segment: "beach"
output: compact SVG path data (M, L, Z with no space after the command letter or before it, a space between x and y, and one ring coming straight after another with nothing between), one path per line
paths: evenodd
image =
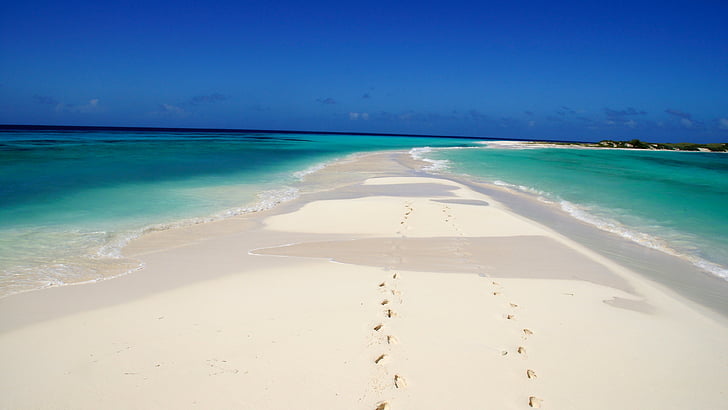
M637 271L638 264L622 254L596 251L597 236L578 241L520 209L540 209L538 204L515 206L504 200L495 186L492 195L463 181L421 171L429 164L413 159L405 150L361 154L307 175L305 182L315 188L273 208L220 220L147 233L123 248L124 256L140 261L143 268L116 278L83 285L53 287L0 298L0 408L79 409L178 408L239 409L604 409L627 408L656 409L724 408L728 399L728 354L725 349L728 332L723 279L703 276L693 286L657 280Z

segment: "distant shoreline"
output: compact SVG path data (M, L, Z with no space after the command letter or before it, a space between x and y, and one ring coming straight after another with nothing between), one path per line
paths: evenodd
M693 152L713 152L724 153L728 152L728 143L659 143L645 142L637 139L628 141L603 140L597 143L590 143L576 142L572 143L566 142L550 143L554 145L565 146L578 146L588 148L615 149L643 150L650 151L670 151Z
M572 147L618 149L661 151L704 152L728 152L728 143L658 143L646 142L636 139L627 141L615 140L604 140L597 142L538 139L526 139L449 135L361 132L296 130L235 129L219 128L151 127L115 126L87 126L53 125L0 124L0 131L55 131L94 132L103 131L136 132L205 132L273 134L282 133L302 135L346 135L369 136L393 136L419 138L435 138L476 140L494 142L502 141L508 143L538 145L553 147Z
M532 141L511 141L503 140L501 141L488 141L487 145L502 147L558 148L599 149L632 150L630 151L657 151L680 152L711 153L728 153L728 143L710 143L706 144L692 143L649 143L640 141L644 146L635 146L629 141L619 141L605 140L598 143L574 142Z
M392 136L422 138L439 138L460 139L483 140L502 140L527 142L532 140L468 136L393 133L330 131L294 130L237 129L215 128L194 128L172 127L136 127L114 126L79 126L57 125L26 125L0 124L0 131L86 131L90 132L103 131L144 132L211 132L244 133L274 134L281 133L304 135L316 134L319 135L346 135L369 136ZM566 142L564 141L552 141L555 142Z

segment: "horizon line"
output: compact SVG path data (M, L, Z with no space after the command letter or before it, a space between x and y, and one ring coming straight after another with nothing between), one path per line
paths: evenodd
M508 138L504 138L477 136L469 136L422 134L394 133L360 132L334 131L288 130L220 128L178 127L120 126L97 126L75 125L58 125L8 124L0 124L0 131L13 130L35 130L39 131L46 130L75 131L138 131L177 132L220 132L243 133L262 133L266 134L283 133L306 135L318 134L331 135L383 136L395 136L421 138L438 138L484 140L560 142L568 142L589 143L598 141L585 141L542 139Z

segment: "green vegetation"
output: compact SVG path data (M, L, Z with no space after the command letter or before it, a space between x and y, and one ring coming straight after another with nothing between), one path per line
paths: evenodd
M572 143L564 142L555 144L562 145L572 145L588 147L607 148L641 149L658 150L687 151L720 152L728 152L728 143L710 143L706 144L686 143L655 143L645 142L638 139L633 139L629 141L604 140L597 143Z
M728 143L711 143L707 144L685 143L650 143L641 141L637 139L634 139L629 141L620 141L604 140L598 143L596 146L603 147L622 148L643 149L674 150L683 151L700 151L723 152L728 152Z

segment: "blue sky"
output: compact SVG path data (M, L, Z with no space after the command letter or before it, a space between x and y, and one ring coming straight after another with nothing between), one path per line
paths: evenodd
M536 1L480 2L448 2L196 1L82 1L46 2L30 1L0 4L0 124L32 124L197 127L400 133L585 140L637 138L654 141L728 141L728 1L671 1L548 2Z

